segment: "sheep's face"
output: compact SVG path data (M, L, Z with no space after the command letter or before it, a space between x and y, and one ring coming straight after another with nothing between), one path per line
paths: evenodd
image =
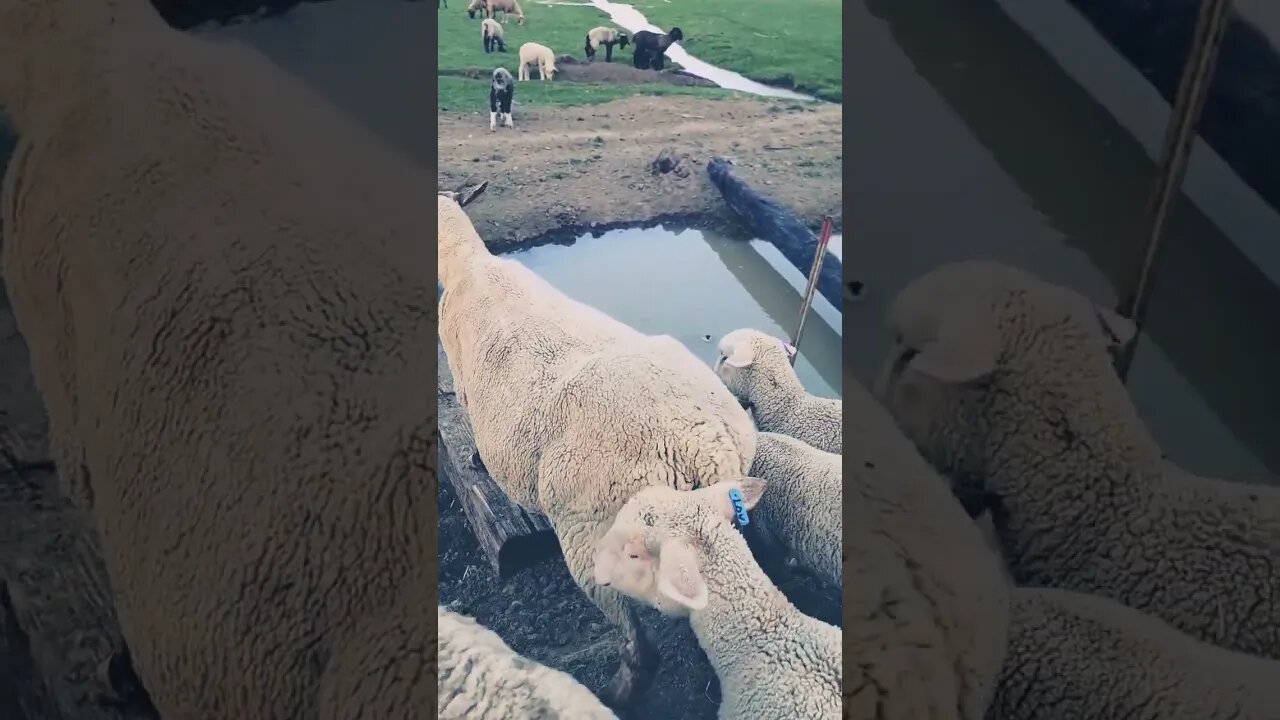
M617 514L613 524L597 544L594 559L594 581L599 585L613 588L623 594L655 608L664 614L679 617L704 608L708 600L708 590L701 570L703 555L698 549L718 526L722 526L735 516L729 493L732 488L741 492L744 507L749 510L756 506L765 488L764 481L754 478L743 478L689 491L683 491L661 486L647 487L636 493Z
M668 34L671 42L677 42L683 40L684 37L682 31L679 27L673 27Z
M1009 432L1052 434L1051 424L1062 424L1060 408L1046 412L1042 401L1050 397L1067 398L1087 386L1089 377L1115 379L1108 354L1133 339L1133 324L1095 305L1077 293L1045 282L1016 269L990 262L966 262L945 266L925 275L903 289L890 308L888 323L895 340L874 389L904 431L936 466L950 473L963 486L986 474L993 449L1006 444Z
M718 357L713 367L717 375L744 406L748 407L760 401L762 394L779 385L781 379L794 372L789 363L789 355L794 349L783 341L755 330L739 329L728 334L718 343Z
M619 33L617 37L617 44L620 49L628 47L629 40L627 35Z

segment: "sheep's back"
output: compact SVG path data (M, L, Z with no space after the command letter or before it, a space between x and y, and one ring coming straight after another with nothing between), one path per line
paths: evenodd
M140 674L164 715L200 715L215 707L233 717L309 713L331 649L358 641L355 627L389 607L413 578L433 576L435 552L429 512L434 496L431 396L420 374L433 364L435 337L428 291L431 244L421 238L428 221L420 201L432 181L247 47L216 47L174 32L153 39L67 118L24 139L32 149L6 240L6 273L20 327L28 337L53 425L81 446L61 449L57 463L87 476L118 608ZM330 145L341 136L346 150L318 160L313 147Z

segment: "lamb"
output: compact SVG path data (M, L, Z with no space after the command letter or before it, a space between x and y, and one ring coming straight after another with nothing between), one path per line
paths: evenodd
M53 458L76 503L92 517L132 664L162 718L417 718L433 701L435 625L421 603L435 591L435 401L420 379L434 364L436 337L421 198L431 178L249 45L216 43L168 27L147 1L0 0L0 103L20 138L1 191L4 275L17 324L29 346L35 380L49 414ZM319 155L314 149L337 144L345 152Z
M509 16L513 14L517 17L517 25L525 25L525 17L519 4L518 0L472 0L467 9L468 16L474 20L477 10L484 17L496 19L496 13L501 10L504 14L502 22L506 23Z
M528 42L520 46L518 55L519 65L518 75L521 81L530 81L529 65L538 65L541 81L552 80L555 72L557 71L554 52L549 48L538 43Z
M472 619L438 606L439 677L438 720L505 720L509 718L527 718L599 720L617 720L617 716L609 710L585 687L568 674L531 661L518 655L494 632Z
M1192 718L1208 720L1274 720L1280 717L1280 695L1275 688L1280 672L1280 663L1203 644L1157 619L1106 598L1061 590L1021 587L1012 592L1009 652L990 711L991 720L1052 720L1066 717L1096 720L1127 720L1131 718Z
M800 613L757 565L742 535L730 524L736 513L729 493L738 491L744 511L754 508L765 490L765 482L745 477L690 491L654 486L641 489L621 507L609 532L601 539L595 557L594 572L596 584L616 587L620 592L672 616L687 616L695 634L719 678L722 697L718 718L839 718L841 714L842 649L840 629Z
M511 112L515 88L515 82L507 69L499 67L493 70L489 95L490 127L491 132L496 130L496 121L500 113L505 126L514 128Z
M593 544L605 532L618 508L639 488L655 485L689 489L745 475L754 457L756 432L751 419L705 364L671 336L647 336L591 307L570 299L517 261L491 255L459 204L442 195L438 200L438 262L440 334L460 402L465 404L473 427L475 445L487 469L512 500L549 517L573 578L623 635L622 664L603 697L617 708L651 680L656 656L629 603L614 590L597 586L591 579Z
M667 34L660 34L650 31L640 31L635 33L631 39L634 46L633 55L633 64L636 69L645 69L662 70L664 66L664 56L667 49L675 42L681 41L684 37L680 27L673 27Z
M955 492L977 506L990 507L1004 555L1017 582L1102 595L1155 615L1196 638L1237 651L1280 658L1280 538L1280 489L1197 477L1165 461L1112 366L1111 353L1133 339L1134 324L1073 291L992 262L964 262L938 268L908 285L892 304L888 321L897 338L876 388L907 435L934 465L950 474Z
M753 329L740 329L727 334L719 341L715 372L736 396L751 409L760 430L789 435L827 453L842 453L843 430L842 401L807 394L789 361L789 353L794 351L782 341Z
M762 535L771 545L780 544L797 558L800 565L813 572L830 585L839 587L841 579L842 501L842 469L840 456L820 451L790 437L762 431L757 438L756 452L750 475L768 482L770 490L761 501L759 527Z
M502 52L506 51L504 39L504 30L501 24L490 18L484 18L481 23L481 33L483 46L486 53L497 51Z
M629 40L626 34L614 28L601 26L591 29L586 35L584 51L589 60L593 60L596 54L596 50L602 45L606 50L606 62L611 62L613 45L616 45L623 50L627 47Z

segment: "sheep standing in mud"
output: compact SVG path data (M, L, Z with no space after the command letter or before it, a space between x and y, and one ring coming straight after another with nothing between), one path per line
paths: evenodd
M438 200L438 280L443 289L439 303L440 335L459 400L470 416L475 446L487 470L515 503L540 511L550 519L572 577L622 634L621 665L604 697L617 708L650 682L658 659L629 602L615 591L598 585L592 579L593 544L605 533L618 509L640 488L655 485L687 490L745 476L755 454L756 433L750 417L704 362L671 336L647 336L593 308L569 298L518 261L491 255L458 202L443 195Z
M490 127L491 132L496 130L498 116L501 115L502 122L505 126L514 128L511 112L515 88L515 82L510 73L504 68L499 67L493 70L489 95Z
M886 361L878 389L899 424L932 463L951 477L956 493L974 505L990 507L998 539L1017 582L1105 596L1162 619L1198 639L1242 652L1280 659L1280 565L1280 488L1198 477L1166 461L1113 368L1111 352L1129 342L1137 331L1132 322L1095 305L1082 295L1005 265L974 261L943 266L913 281L894 300L888 319L897 341Z
M682 30L678 27L673 27L667 34L660 34L649 31L636 32L632 38L633 48L633 66L638 69L651 69L659 71L663 69L665 52L674 43L683 39Z
M549 48L538 43L528 42L521 45L518 52L518 60L519 64L518 75L521 82L530 80L529 67L535 65L539 68L540 80L545 81L552 80L557 70L555 63L555 53Z
M435 181L249 45L217 43L168 27L147 1L0 0L0 105L20 137L3 184L3 269L17 325L30 348L34 377L48 410L54 461L98 532L121 627L136 671L162 718L419 718L434 701L435 620L421 602L434 593L436 572L435 400L420 379L435 365L435 327L422 195ZM315 153L325 146L342 146L342 153Z
M586 34L584 53L589 60L594 60L598 48L602 46L606 49L606 62L611 62L612 56L612 49L616 45L621 49L625 49L629 42L628 37L625 33L613 28L601 26L592 29Z
M481 34L483 47L486 53L495 52L505 52L504 31L501 24L490 18L485 18L481 24Z

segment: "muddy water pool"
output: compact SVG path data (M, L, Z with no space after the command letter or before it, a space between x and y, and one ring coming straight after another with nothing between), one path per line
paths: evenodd
M767 243L734 239L712 231L663 225L654 227L611 230L577 237L571 244L546 244L507 253L574 299L587 303L647 334L670 334L709 364L715 361L717 340L732 330L748 326L779 337L791 337L797 321L804 278L782 258L767 258L759 248L773 249ZM839 313L819 297L806 324L796 365L797 373L808 392L825 397L841 397L841 343ZM781 270L792 270L791 278Z

